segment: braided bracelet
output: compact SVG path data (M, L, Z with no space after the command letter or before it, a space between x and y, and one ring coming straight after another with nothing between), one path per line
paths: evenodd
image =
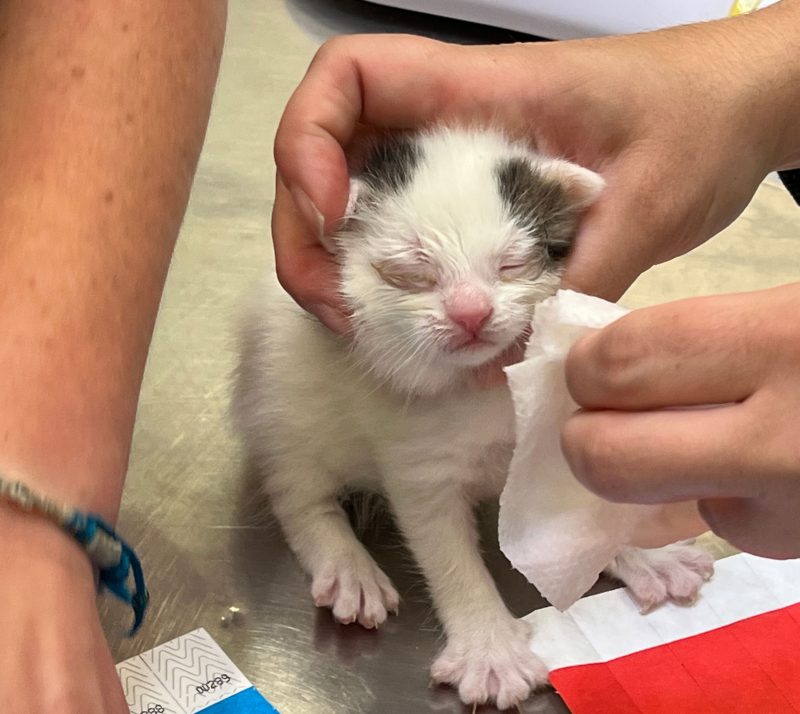
M100 587L106 589L131 606L134 614L134 622L129 634L134 635L142 623L149 599L139 558L131 547L101 518L92 514L85 514L73 508L55 502L33 491L22 482L7 480L0 473L0 498L9 502L23 511L43 516L63 529L79 542L98 571ZM129 589L128 580L132 573L134 590Z

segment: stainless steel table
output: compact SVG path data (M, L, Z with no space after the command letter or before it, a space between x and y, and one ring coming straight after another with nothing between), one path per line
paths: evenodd
M480 40L483 31L362 4L232 0L225 54L208 137L162 305L143 390L120 527L142 554L152 595L151 611L141 634L131 641L123 635L129 613L107 598L100 605L115 657L120 660L197 627L204 626L282 714L336 714L462 711L456 695L447 689L429 689L428 665L440 644L441 634L422 581L408 566L409 556L385 513L363 537L404 598L399 615L376 633L336 624L328 612L313 608L308 583L270 517L255 476L246 466L227 420L229 374L233 364L229 326L240 294L270 263L268 216L273 189L271 144L280 111L322 38L330 33L397 28L470 41ZM489 559L511 607L521 615L542 604L536 592L512 572L491 541L492 513L485 520ZM546 694L527 704L524 711L565 711L554 694ZM241 617L226 626L221 619L232 604L242 609Z
M146 374L120 527L142 554L152 594L151 610L143 630L133 641L125 638L129 612L107 598L100 605L115 658L123 659L198 627L204 626L282 714L323 714L461 712L462 708L452 690L429 688L428 666L442 638L422 581L408 566L408 555L385 515L363 538L398 587L403 599L399 615L376 633L335 624L328 612L313 608L306 580L270 518L267 507L229 429L226 413L229 375L233 365L230 325L240 293L270 262L268 215L274 187L271 141L282 108L323 37L336 32L389 30L412 31L469 42L511 39L510 34L456 25L355 2L231 0L229 30L214 110L189 209L173 263ZM481 518L488 562L511 609L521 615L543 605L537 593L512 571L495 546L496 514L488 508ZM641 292L645 301L664 300L672 293L685 293L695 264L702 276L691 285L696 290L714 290L701 257ZM527 712L565 712L565 707L553 692L536 696L521 708ZM773 282L793 263L775 241ZM225 627L221 619L230 605L241 607L243 617ZM736 274L737 286L754 288L759 279ZM763 240L741 240L742 245L756 244L760 261L764 261ZM774 211L770 194L758 210Z

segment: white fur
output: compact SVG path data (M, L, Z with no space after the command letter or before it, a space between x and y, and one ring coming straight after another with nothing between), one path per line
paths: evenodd
M408 189L357 214L337 242L342 268L342 292L354 311L354 341L336 337L300 310L269 276L243 318L241 333L241 361L234 401L234 414L250 455L265 474L266 487L289 544L312 579L312 594L317 605L330 607L339 621L377 628L398 605L398 593L355 536L336 497L344 488L361 487L386 493L400 527L426 577L448 642L431 670L434 680L455 685L466 703L495 700L501 708L515 705L546 680L546 669L530 650L528 628L508 612L480 556L472 509L478 500L497 497L503 486L513 443L513 409L507 388L478 391L469 386L471 370L494 357L521 335L530 321L535 303L555 291L559 274L546 270L537 277L503 281L498 270L509 255L515 260L531 246L507 214L493 182L492 167L496 160L525 151L493 133L438 131L421 138L425 160ZM494 343L463 354L446 350L444 340L455 328L448 324L442 305L449 286L466 279L491 295L495 312L486 330ZM432 269L436 287L407 292L384 282L373 264L388 260ZM532 163L546 161L527 152Z
M656 549L624 548L607 569L607 573L625 583L629 594L644 614L669 600L677 603L689 605L694 603L704 582L712 576L714 569L714 560L710 554L687 542Z
M398 195L381 200L375 209L369 203L338 238L343 258L343 295L352 308L355 332L354 351L364 366L382 379L389 380L395 389L412 394L434 394L459 383L465 372L495 357L529 325L533 305L556 291L560 275L546 269L534 280L498 281L498 269L506 259L519 260L532 244L507 213L494 183L493 168L501 159L523 155L535 166L555 165L494 133L440 130L420 137L424 159L411 185ZM442 311L443 290L465 278L494 295L494 316L486 332L495 340L494 346L457 355L443 354L442 345L453 333ZM421 265L432 262L441 290L403 293L383 282L373 266L385 260Z

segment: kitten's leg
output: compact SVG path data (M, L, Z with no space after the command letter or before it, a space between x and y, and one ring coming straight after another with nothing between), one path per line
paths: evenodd
M457 483L440 478L430 479L433 474L422 471L418 473L390 474L387 480L387 491L401 528L428 581L436 608L447 635L447 644L432 666L431 673L434 681L456 686L463 701L468 704L495 701L500 708L510 707L526 699L533 689L547 682L547 669L530 649L530 629L526 622L514 618L506 608L480 555L472 505Z
M696 599L702 584L712 576L714 568L713 556L688 542L675 544L656 549L624 548L605 571L620 580L627 586L628 592L644 613L669 600L681 604L692 604Z
M399 597L389 578L385 575L356 537L345 514L336 497L337 488L333 480L325 479L318 466L305 462L301 464L283 464L274 469L267 481L267 489L274 511L289 544L304 568L312 577L311 593L316 606L331 608L334 616L340 623L347 624L357 621L366 628L376 628L385 621L388 612L397 612Z

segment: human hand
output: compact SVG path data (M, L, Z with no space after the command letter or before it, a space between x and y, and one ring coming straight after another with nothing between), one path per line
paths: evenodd
M355 138L366 132L414 128L441 121L491 123L535 144L543 152L563 156L603 173L609 188L586 216L564 278L566 287L616 300L643 270L696 247L731 222L747 204L766 172L791 160L785 126L791 125L796 98L791 80L800 70L789 61L792 38L783 37L779 29L799 26L781 17L799 11L798 2L790 1L735 20L627 37L569 42L466 47L406 36L355 36L334 39L322 47L286 108L274 143L278 175L273 221L273 236L279 280L297 302L339 333L347 330L347 319L337 295L337 267L320 242L321 233L333 231L346 206L348 186L347 150Z
M800 283L758 292L692 299L637 310L579 341L570 352L566 366L568 387L582 410L568 420L562 431L562 447L576 477L595 493L614 502L657 503L699 499L699 512L714 532L744 551L777 558L800 557L800 325ZM703 405L721 405L710 408L686 410Z
M28 714L43 712L62 712L66 714L130 714L100 625L96 604L96 594L89 560L77 544L51 524L37 517L16 511L0 503L0 611L0 708L9 714Z

